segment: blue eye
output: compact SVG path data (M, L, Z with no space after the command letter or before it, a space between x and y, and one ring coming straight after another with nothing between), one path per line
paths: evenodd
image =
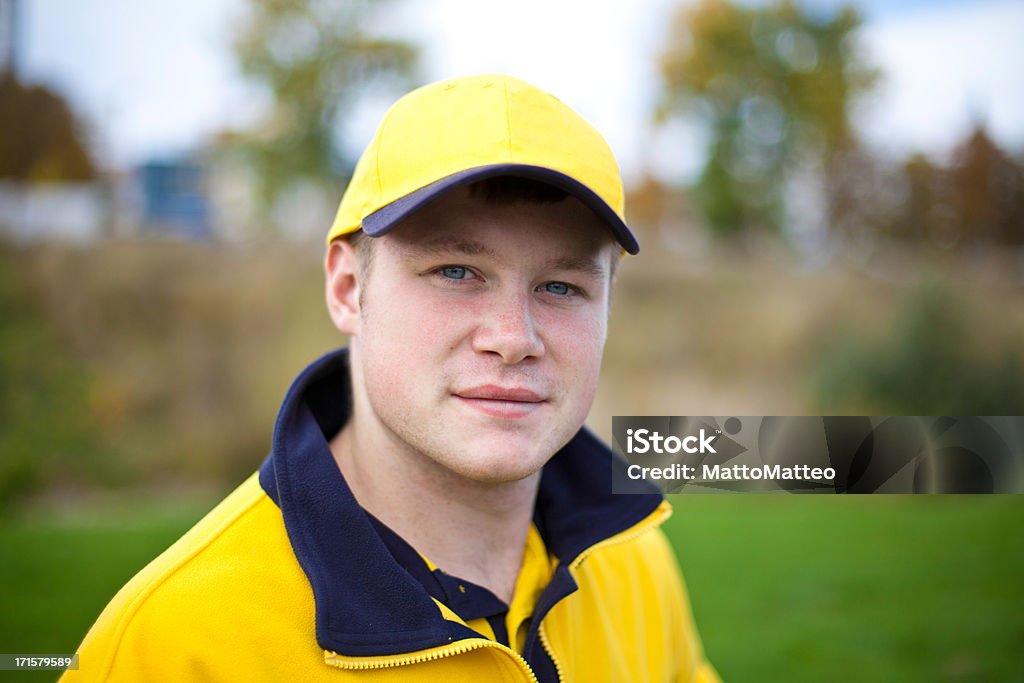
M454 280L461 280L466 278L467 274L467 268L460 266L447 266L442 268L440 272L446 278Z
M552 282L544 284L544 287L547 292L560 296L566 296L572 293L570 286L562 282Z

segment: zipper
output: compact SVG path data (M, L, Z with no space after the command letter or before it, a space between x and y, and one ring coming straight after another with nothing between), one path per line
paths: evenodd
M663 503L647 517L629 530L603 540L583 550L569 565L570 570L576 570L592 552L600 548L632 540L661 525L672 513L671 507ZM553 663L559 683L564 681L563 670L547 638L543 622L538 628L538 635L543 648Z
M540 683L526 660L518 653L503 644L483 638L467 638L454 643L406 655L394 655L375 657L346 657L331 651L325 651L325 662L340 669L351 670L368 670L389 668L432 661L482 648L495 648L508 655L528 678L531 683ZM671 507L663 503L654 512L629 530L603 540L583 550L569 565L570 570L577 569L588 556L597 549L634 539L663 523L672 513ZM559 682L564 680L562 668L547 638L543 623L537 629L542 646L554 665Z
M538 635L543 648L553 663L556 673L557 679L560 683L564 680L563 671L559 662L555 655L553 650L549 643L545 632L543 623L538 628Z
M406 655L374 657L344 657L332 651L325 651L325 661L335 667L348 670L364 670L389 668L432 661L482 648L497 648L512 658L529 679L530 683L539 683L535 673L523 657L510 648L494 641L481 638L468 638L454 643Z

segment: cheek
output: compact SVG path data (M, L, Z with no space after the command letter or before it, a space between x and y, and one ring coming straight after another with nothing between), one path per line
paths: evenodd
M421 288L400 282L387 281L382 278L370 281L365 293L365 302L361 312L361 344L368 363L373 365L381 377L394 384L408 383L412 373L423 374L437 364L437 357L455 345L459 332L459 322L450 306L444 306Z
M607 328L605 316L601 315L561 322L551 327L549 339L549 353L553 353L559 364L567 370L568 391L591 397L596 392Z
M606 307L592 304L582 309L569 312L555 312L541 319L550 339L557 340L559 347L575 347L580 355L600 358L605 342L607 326Z

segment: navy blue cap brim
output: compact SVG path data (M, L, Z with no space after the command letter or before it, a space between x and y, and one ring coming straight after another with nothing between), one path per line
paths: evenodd
M496 176L511 176L533 179L556 187L576 197L606 223L618 242L627 253L634 255L639 252L638 242L629 229L610 206L589 188L572 177L549 168L519 164L497 164L464 170L438 180L398 199L365 217L362 222L362 228L367 235L378 236L385 234L403 219L442 194L458 186Z

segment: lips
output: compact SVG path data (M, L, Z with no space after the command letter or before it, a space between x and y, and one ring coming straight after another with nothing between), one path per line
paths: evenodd
M524 388L508 388L495 385L482 385L480 386L455 392L457 396L464 398L531 403L543 402L544 400L539 394Z
M483 385L461 390L452 393L454 397L465 405L488 416L504 419L517 419L529 416L546 404L546 400L539 394L529 389L513 387L504 387L497 385Z

